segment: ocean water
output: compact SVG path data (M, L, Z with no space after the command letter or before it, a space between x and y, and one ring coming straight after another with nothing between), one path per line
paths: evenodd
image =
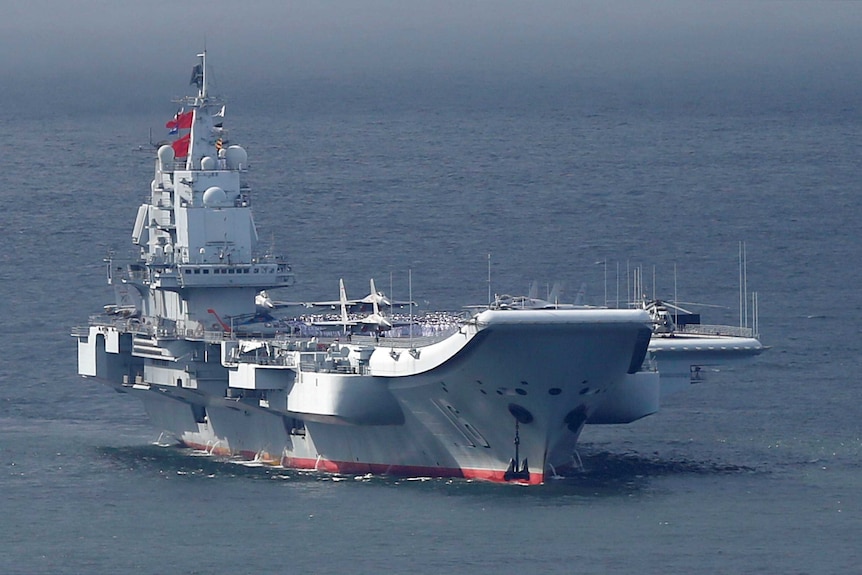
M708 322L738 323L738 247L746 241L749 289L759 292L761 336L770 351L748 364L709 374L708 381L668 400L658 414L626 426L590 426L582 434L583 473L533 488L423 478L337 477L243 465L157 445L158 436L136 401L76 376L76 346L68 331L110 300L101 257L128 249L135 210L147 194L153 157L136 149L175 112L167 97L160 108L99 111L83 106L17 115L6 110L0 284L6 332L0 374L0 573L241 573L264 572L362 573L473 573L531 571L541 573L853 573L862 561L862 432L859 402L862 263L860 177L862 103L856 82L818 91L801 82L716 86L702 79L667 86L660 78L606 83L522 76L485 78L405 76L243 85L224 79L231 141L248 148L256 219L262 237L288 256L299 279L289 299L332 299L342 277L350 294L362 295L371 276L385 292L406 299L410 270L414 299L431 308L486 302L489 253L493 292L524 293L531 282L564 282L571 299L583 283L589 304L626 297L626 270L642 265L649 289L662 298L678 299L717 305L702 310Z

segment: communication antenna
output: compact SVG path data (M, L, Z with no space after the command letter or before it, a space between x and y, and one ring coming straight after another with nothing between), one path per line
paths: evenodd
M632 284L631 271L629 268L629 260L626 260L626 297L630 298L632 297ZM626 307L631 307L631 298L627 303L626 302Z
M674 324L677 325L678 323L678 309L677 280L677 265L674 261Z
M743 257L744 279L744 290L745 296L744 300L745 304L744 314L745 322L745 327L748 327L749 320L748 307L747 275L747 247L744 241L743 243Z
M652 273L652 299L656 301L656 267L657 266L653 265Z
M200 69L201 77L201 84L199 88L199 98L207 98L207 83L206 60L206 48L203 52L197 55L201 60L201 71Z
M744 241L739 241L739 279L740 285L739 290L740 318L740 327L748 327L748 309L747 280L747 262L746 245Z
M752 305L752 333L754 337L759 337L759 309L758 294L756 291L752 293L751 301Z
M608 296L607 273L607 261L606 257L603 261L604 275L604 301L603 303L604 307L608 307Z
M492 300L491 281L491 253L489 252L487 256L487 273L488 295L488 304L490 309L493 302Z
M408 268L408 289L409 295L408 299L410 323L409 332L411 347L412 349L412 345L413 329L414 327L413 322L413 308L412 285L412 268Z

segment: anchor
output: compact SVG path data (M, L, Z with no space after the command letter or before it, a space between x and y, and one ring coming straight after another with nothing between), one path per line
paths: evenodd
M518 461L520 461L519 452L520 439L519 436L519 422L516 417L515 424L515 436L514 440L515 452L514 457L510 461L509 466L503 477L505 481L521 480L525 481L529 481L530 475L527 458L524 458L519 467Z

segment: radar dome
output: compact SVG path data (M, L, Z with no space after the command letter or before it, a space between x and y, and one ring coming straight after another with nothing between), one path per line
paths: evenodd
M248 157L246 151L241 146L233 145L228 147L226 154L227 165L229 169L235 170L238 169L243 169L247 168Z
M157 150L157 155L160 165L160 171L171 171L175 158L175 152L171 145L163 145Z
M217 164L215 159L209 156L206 156L201 159L201 170L214 170Z
M228 205L227 196L224 190L217 186L212 186L203 193L203 204L207 207L220 207Z

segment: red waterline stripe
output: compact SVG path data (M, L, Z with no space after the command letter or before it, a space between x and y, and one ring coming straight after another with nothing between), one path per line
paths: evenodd
M309 470L340 474L365 474L407 477L418 477L459 478L500 483L521 483L535 485L543 483L544 473L531 472L529 480L508 481L504 479L505 470L398 465L335 461L322 459L283 457L280 462L281 466L288 469ZM188 447L222 456L233 455L227 448L208 448L207 446L190 442L183 442ZM240 451L239 456L252 462L258 458L258 453L249 451ZM267 453L260 460L266 464L278 465L279 461Z

